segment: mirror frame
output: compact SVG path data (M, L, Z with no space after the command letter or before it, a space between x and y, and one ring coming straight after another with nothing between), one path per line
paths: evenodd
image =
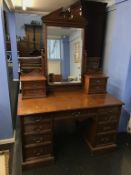
M81 72L81 83L78 83L79 85L83 84L83 79L85 63L85 39L85 27L87 26L87 22L85 18L83 17L82 12L82 7L80 2L76 2L75 4L71 5L68 9L64 10L61 8L53 12L48 15L42 17L43 24L44 42L44 66L43 66L45 70L45 75L47 79L48 85L50 85L48 79L48 66L47 49L47 27L64 27L79 28L83 29L83 37L82 54ZM69 84L65 82L60 85L65 85ZM77 83L68 83L74 85L72 84L77 84ZM54 85L56 84L51 84Z

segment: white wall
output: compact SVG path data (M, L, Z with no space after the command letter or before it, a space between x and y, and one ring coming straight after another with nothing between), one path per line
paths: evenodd
M82 39L83 41L82 37L83 35L82 33L84 32L80 31L75 31L77 32L73 32L70 36L70 75L78 78L79 81L81 77L81 69L82 53ZM74 60L74 45L76 42L80 42L80 49L81 53L79 54L81 55L80 58L81 59L79 63L75 63Z
M15 13L16 21L16 35L21 37L25 37L25 31L24 24L30 24L32 20L35 21L41 22L41 18L42 16L41 15L31 14L27 14Z

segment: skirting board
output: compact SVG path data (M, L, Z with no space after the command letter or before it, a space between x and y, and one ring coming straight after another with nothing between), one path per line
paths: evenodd
M20 80L18 79L13 79L13 81L18 82Z
M11 144L15 143L15 139L16 131L14 131L14 134L12 138L0 140L0 145Z
M3 175L9 175L9 151L2 151L4 152L0 152L0 174Z

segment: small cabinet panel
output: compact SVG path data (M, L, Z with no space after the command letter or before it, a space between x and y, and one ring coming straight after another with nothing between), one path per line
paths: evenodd
M121 108L120 106L112 106L114 107L110 107L100 108L98 110L98 114L97 119L99 123L102 122L107 122L118 121L119 119Z
M36 144L38 144L46 142L52 142L52 133L50 132L42 132L44 133L37 134L25 135L24 137L24 141L25 145Z
M47 156L52 155L52 145L50 144L46 144L48 145L42 145L34 147L26 147L24 150L24 156L25 160L33 159L36 158L40 158L40 156Z
M44 89L25 89L23 90L22 91L22 97L23 99L30 98L41 98L46 96L46 93Z
M24 89L40 89L44 88L45 84L45 82L41 81L30 81L28 82L22 82L22 85Z
M90 86L99 86L97 85L101 86L105 86L107 82L107 78L92 78L90 81Z
M45 122L43 121L48 122L52 122L52 118L50 117L53 115L49 114L39 114L35 115L30 115L23 118L23 119L24 124L28 124L32 123L30 124L35 123L37 124L38 121L38 123L41 122Z
M108 77L105 76L100 74L101 75L97 74L99 75L85 75L84 81L84 85L85 93L90 94L97 94L106 93L107 79Z
M118 123L116 122L112 122L110 123L98 124L97 129L97 133L101 133L111 131L117 131L117 129L118 125L117 127Z
M96 146L99 146L111 144L115 143L116 139L116 133L114 132L115 133L110 133L106 134L108 133L104 134L97 134L96 139Z
M37 132L38 133L39 133L46 130L51 130L52 128L52 122L48 120L46 121L40 122L36 124L28 124L24 126L24 132L27 133L31 133L29 132L33 133L31 132L35 133Z

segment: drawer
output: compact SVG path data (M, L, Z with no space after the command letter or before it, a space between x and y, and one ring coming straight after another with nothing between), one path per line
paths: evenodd
M108 113L104 114L99 114L97 117L98 123L107 122L118 121L119 117L119 115L117 114L113 114Z
M113 114L120 114L121 108L120 106L113 106L109 107L99 108L98 111L99 114L110 114L108 113Z
M52 119L51 118L47 118L47 117L51 117L51 115L49 114L39 114L41 115L36 115L32 116L34 115L23 117L23 120L24 124L28 124L37 123L35 124L42 122L48 123L52 122Z
M54 114L55 116L55 120L61 120L72 119L70 118L75 119L79 119L80 120L85 119L89 117L96 117L97 113L97 110L93 109L86 109L88 110L85 109L81 110L67 111L59 112Z
M38 144L46 142L52 142L52 133L50 132L42 132L44 133L36 134L28 134L24 135L24 141L25 145L34 144Z
M29 148L25 147L24 150L24 157L26 160L31 159L38 158L42 156L45 156L52 155L53 150L52 149L52 145L50 144L46 144L48 145L44 145L35 147L27 147Z
M96 139L96 146L102 145L106 145L115 143L116 139L116 133L110 133L108 134L97 134Z
M22 98L38 98L45 97L46 96L46 92L45 89L27 89L23 90L22 88Z
M106 87L107 79L108 78L91 78L90 81L90 86L100 86L98 85Z
M100 86L102 85L98 85L94 86L90 86L89 89L89 94L93 94L96 93L94 94L101 93L106 93L106 85L104 86L105 85Z
M32 81L28 82L22 82L22 88L25 89L43 89L45 85L45 82L43 81Z
M37 123L36 125L36 123L32 124L27 124L23 126L24 132L25 133L37 133L35 132L39 133L46 130L52 130L52 122L48 120L46 121Z
M97 127L97 133L99 133L111 131L116 131L118 126L117 127L118 123L116 122L112 122L112 123L98 124Z

